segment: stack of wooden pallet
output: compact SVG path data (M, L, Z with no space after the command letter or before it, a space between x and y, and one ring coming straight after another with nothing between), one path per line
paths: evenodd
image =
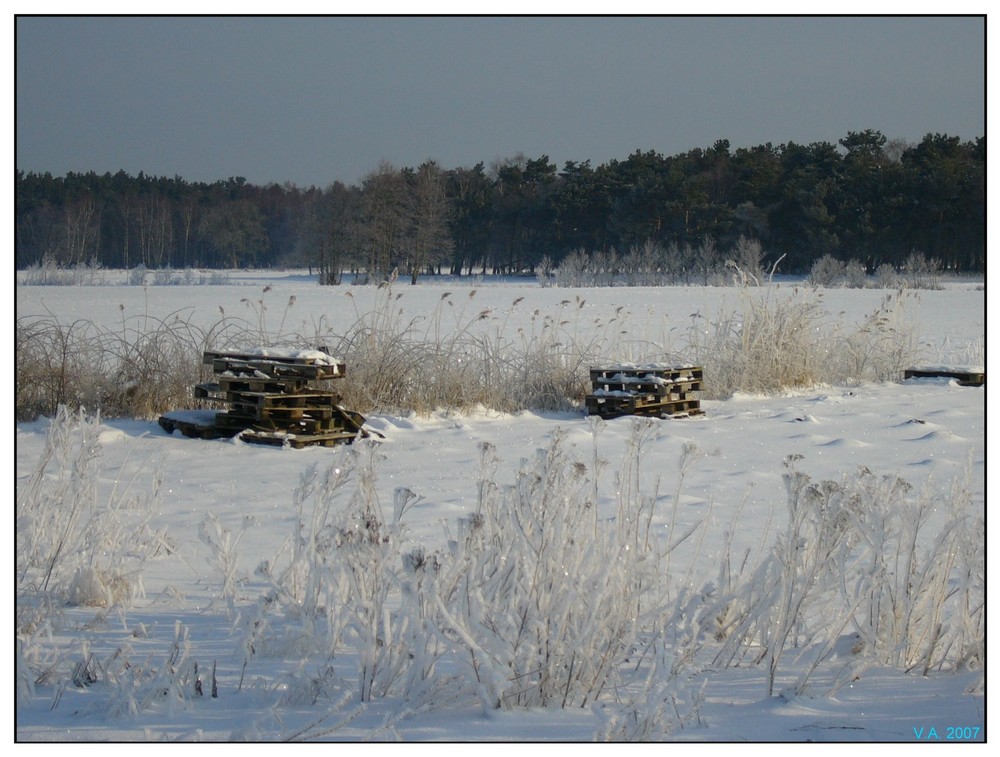
M590 375L593 391L586 398L586 406L589 414L608 419L628 415L660 417L686 417L701 413L699 396L702 386L702 368L693 366L677 367L655 364L645 366L621 365L604 368L591 368Z
M323 352L311 350L279 350L267 348L245 353L208 351L204 353L203 363L212 366L215 381L195 385L194 397L224 410L181 411L166 413L159 418L159 425L171 434L175 429L187 436L201 438L239 437L248 442L297 447L310 445L330 446L368 435L363 428L364 417L340 406L341 397L337 392L315 388L314 382L344 377L346 366Z

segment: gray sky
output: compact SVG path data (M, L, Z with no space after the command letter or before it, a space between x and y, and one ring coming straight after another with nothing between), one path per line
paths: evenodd
M447 169L524 154L532 159L546 153L554 162L623 159L638 148L670 155L728 139L733 147L836 140L869 127L915 143L930 131L970 140L985 134L985 21L981 18L333 18L27 18L16 20L16 168L38 172L140 172L206 182L240 175L257 184L290 181L300 186L357 183L385 159L399 168L434 159Z

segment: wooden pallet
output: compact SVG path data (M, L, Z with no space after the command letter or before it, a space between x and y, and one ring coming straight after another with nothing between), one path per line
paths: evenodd
M985 372L961 370L925 368L912 368L904 370L904 379L945 377L956 379L958 384L962 386L985 386Z
M690 366L673 367L660 365L646 366L622 366L603 368L591 368L590 375L593 391L585 400L588 414L609 418L631 415L678 418L701 414L699 397L702 388L703 372L700 367Z

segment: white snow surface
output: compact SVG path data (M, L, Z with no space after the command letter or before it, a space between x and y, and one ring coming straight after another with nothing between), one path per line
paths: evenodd
M166 530L178 551L145 564L144 594L131 608L102 615L89 607L64 608L69 621L53 642L70 655L85 646L103 656L127 646L135 658L162 661L169 653L179 623L188 631L191 658L218 666L219 696L176 707L153 707L133 715L111 716L95 691L70 687L58 693L39 683L32 699L16 710L15 736L18 741L285 740L324 714L324 702L280 704L288 676L332 664L352 678L351 659L298 658L291 640L285 652L259 656L243 670L237 619L264 591L255 571L293 532L292 494L308 466L327 467L346 451L341 448L282 449L228 440L198 440L167 434L152 420L106 420L102 434L101 489L162 475L162 494L153 524ZM945 379L919 379L896 383L817 387L777 396L738 395L726 401L702 401L703 416L655 422L655 437L642 463L643 489L651 490L659 476L654 527L663 533L674 518L679 530L708 521L701 542L675 557L679 577L690 566L709 575L734 523L734 551L757 546L764 528L778 529L784 509L783 460L801 454L797 467L815 479L840 479L862 467L944 492L970 469L973 498L985 508L985 391ZM917 674L876 667L829 695L829 686L851 657L850 637L815 673L807 692L789 699L766 696L764 666L717 670L705 665L691 682L691 690L704 692L698 719L670 736L680 742L913 741L935 734L944 742L949 728L974 728L982 741L987 718L982 671ZM421 498L404 517L407 539L429 551L444 548L449 528L475 507L480 442L494 444L501 462L497 478L512 484L520 460L545 447L559 429L583 463L606 460L600 503L609 513L632 419L608 420L594 440L593 421L580 412L526 412L509 415L481 409L477 412L370 416L367 424L380 433L377 491L390 511L394 490L406 486ZM285 324L351 323L377 295L374 288L321 288L302 276L274 274L238 287L16 287L18 316L53 314L66 322L82 317L110 325L145 314L168 320L175 315L208 324L221 308L236 314L249 285L270 284L275 327L285 298L296 297ZM733 291L724 288L608 289L570 290L448 282L453 307L489 311L490 328L527 329L533 317L575 318L574 328L617 317L628 324L631 337L662 338L694 311L710 316ZM336 740L398 738L407 741L592 741L600 721L595 709L484 710L478 702L409 714L397 698L347 704L343 712L357 715L327 737ZM970 283L920 294L919 329L926 364L960 365L985 342L985 295ZM248 525L235 555L239 592L232 608L222 599L219 568L197 531L208 514L234 533ZM16 480L27 477L43 448L48 420L16 424ZM884 292L833 289L823 294L831 317L860 319L874 308ZM442 299L441 286L399 286L399 305L415 317L428 317ZM681 452L691 444L700 452L676 494ZM795 681L803 664L789 655L778 681Z

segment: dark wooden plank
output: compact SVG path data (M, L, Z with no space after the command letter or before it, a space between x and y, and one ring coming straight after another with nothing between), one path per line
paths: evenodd
M933 368L913 368L904 370L904 379L919 378L955 378L961 386L981 386L985 385L985 372L970 371L955 369L955 370L943 368L939 369Z
M621 417L627 415L635 415L652 417L675 416L682 414L695 414L700 412L700 401L696 399L663 401L649 401L641 397L588 395L585 401L588 413L606 418Z
M358 434L354 432L334 432L318 434L301 434L248 430L240 433L240 439L252 443L264 444L276 446L288 446L298 449L308 446L333 446L337 444L350 443L356 439Z
M269 377L247 376L229 376L219 375L216 380L220 391L229 392L285 393L291 394L300 392L309 388L310 383L308 379L295 377L280 379Z

